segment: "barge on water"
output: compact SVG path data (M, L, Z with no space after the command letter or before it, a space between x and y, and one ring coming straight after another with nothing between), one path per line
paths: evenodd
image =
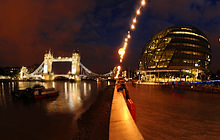
M38 85L36 85L32 88L27 88L23 90L17 90L13 92L12 93L12 94L14 98L21 98L36 99L44 98L54 96L58 96L59 94L60 93L56 90L54 89L56 88L50 88L46 89L44 86Z

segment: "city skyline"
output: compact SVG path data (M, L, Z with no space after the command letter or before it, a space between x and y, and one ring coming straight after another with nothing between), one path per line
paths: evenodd
M78 48L80 51L82 63L88 68L97 73L105 73L120 63L119 62L118 49L122 47L123 41L132 20L135 15L136 9L140 3L134 0L129 0L125 1L121 0L115 1L109 0L103 1L99 0L89 1L91 0L73 1L68 0L46 1L39 1L23 0L19 1L4 1L0 2L0 17L2 22L0 24L0 66L26 66L36 64L40 64L43 60L43 56L50 48L55 56L71 56L72 52ZM196 26L205 33L211 45L212 53L212 59L211 70L215 71L220 69L220 65L218 52L220 52L220 45L219 41L220 33L220 4L220 0L187 0L183 1L179 0L174 1L170 0L166 1L160 0L149 0L138 18L135 31L131 32L131 36L123 64L124 67L136 68L140 54L146 42L157 33L167 27L184 24Z

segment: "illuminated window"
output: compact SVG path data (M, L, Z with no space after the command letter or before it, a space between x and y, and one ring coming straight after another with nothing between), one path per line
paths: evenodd
M180 46L180 45L193 47L197 48L201 48L201 46L195 44L185 43L172 43L172 45Z
M179 39L189 40L196 41L200 41L200 40L195 38L189 37L179 37L176 36L172 38Z
M202 38L208 41L208 39L201 35L195 33L183 31L175 31L171 33L178 34L184 34L197 36Z
M192 29L188 28L180 28L183 30L187 30L192 31Z
M156 68L156 66L149 66L151 67L147 67L150 68Z
M189 51L181 51L180 53L188 54L193 55L202 55L202 53Z

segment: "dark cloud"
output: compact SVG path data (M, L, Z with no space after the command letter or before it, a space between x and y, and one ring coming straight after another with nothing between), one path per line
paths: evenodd
M94 72L102 73L108 71L118 64L119 58L117 51L122 45L124 36L126 35L138 4L136 0L93 0L95 1L87 0L35 0L12 0L8 1L0 1L0 66L4 66L8 65L12 66L31 65L36 63L40 64L43 60L43 54L51 48L55 56L71 56L72 51L78 48L80 49L83 64ZM147 41L155 34L163 29L174 25L183 24L187 24L196 26L206 34L210 41L213 52L213 65L210 67L215 70L220 69L220 55L218 55L220 45L218 39L220 36L220 0L149 0L147 6L141 11L142 13L138 20L135 32L131 33L132 37L128 47L124 62L125 67L130 67L135 68L141 51Z
M67 45L74 40L79 32L84 21L81 17L82 14L91 10L94 8L94 3L89 0L81 0L76 2L69 0L64 0L48 1L22 0L18 1L15 0L11 1L2 1L0 5L0 20L1 18L0 27L0 39L6 41L7 43L0 43L1 49L1 55L2 59L6 62L1 64L6 65L21 65L35 63L42 61L42 57L44 52L50 48L57 51L61 51L66 50L63 46ZM18 59L11 59L15 57Z

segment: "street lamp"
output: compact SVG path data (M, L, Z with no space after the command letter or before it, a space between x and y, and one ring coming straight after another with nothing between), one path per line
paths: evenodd
M198 77L197 79L199 71L198 69L198 65L199 67L198 63L195 63L196 71L196 75L195 73L196 78L196 82L198 79Z
M125 52L125 48L121 48L118 50L118 54L120 55L120 62L122 62Z
M125 54L125 49L124 48L120 48L118 51L118 54L121 56Z
M118 78L120 74L121 68L121 66L117 66L117 70L115 78Z
M146 2L144 1L146 0L142 0L141 3L142 6L144 6Z

